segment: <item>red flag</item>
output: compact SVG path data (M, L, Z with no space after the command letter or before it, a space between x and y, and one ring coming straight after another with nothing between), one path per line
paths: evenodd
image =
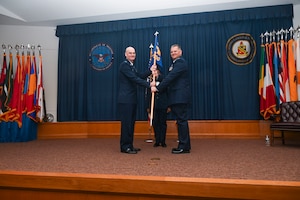
M278 45L278 53L280 60L280 68L281 70L279 78L280 78L280 96L281 102L289 102L290 100L290 96L289 81L287 64L286 45L284 41L282 39Z
M23 126L22 125L22 121L23 105L23 101L24 97L23 92L23 85L24 81L23 76L23 72L21 64L21 58L18 52L17 55L17 65L16 74L14 80L14 84L12 96L10 104L11 111L8 113L11 120L17 122L19 127Z
M261 104L260 112L264 119L269 119L272 114L277 114L276 109L275 92L273 83L272 78L270 66L268 61L271 60L268 54L269 50L268 52L269 43L265 45L265 49L266 50L262 49L262 52L265 52L264 56L262 56L260 57L264 59L265 72L264 75L264 84L262 93Z

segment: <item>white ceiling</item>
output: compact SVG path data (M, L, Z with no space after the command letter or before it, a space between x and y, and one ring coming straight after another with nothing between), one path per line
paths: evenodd
M300 4L300 0L128 0L86 0L82 1L78 0L0 0L0 25L17 25L40 26L47 26L54 27L58 25L74 24L94 22L98 22L128 19L151 17L171 15L214 11L256 7L289 4Z

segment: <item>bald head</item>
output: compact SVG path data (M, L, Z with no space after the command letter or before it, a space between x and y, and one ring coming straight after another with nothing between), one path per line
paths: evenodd
M132 47L130 46L126 48L125 51L125 56L128 61L133 62L135 60L136 56L135 49Z

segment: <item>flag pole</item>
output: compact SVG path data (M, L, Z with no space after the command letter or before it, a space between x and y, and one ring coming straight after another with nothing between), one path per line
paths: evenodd
M153 118L154 102L154 98L155 94L156 93L152 92L151 103L150 119L150 125L151 127L153 125L152 121L153 123ZM154 59L153 64L154 65L156 65L157 54L157 50L155 47L153 54ZM154 34L155 36L155 44L154 44L156 48L157 35L160 34L156 31ZM156 78L154 74L153 73L153 78L152 82L155 82L155 78Z
M146 114L148 114L149 124L150 124L149 129L149 138L145 140L145 142L150 143L154 142L153 141L152 137L151 139L152 125L149 123L151 123L150 118L152 117L149 117L149 113ZM152 63L150 62L151 60L153 55L151 54L153 54L152 51L154 47L152 43L151 43L149 47L150 51L150 58L149 63ZM151 79L149 79L150 81L151 83ZM147 92L147 87L146 90Z

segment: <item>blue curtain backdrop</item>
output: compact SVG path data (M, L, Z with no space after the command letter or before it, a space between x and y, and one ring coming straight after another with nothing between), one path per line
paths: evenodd
M225 120L260 119L259 110L258 81L260 56L260 35L263 31L292 27L293 5L288 5L276 6L201 13L169 16L116 21L58 26L55 34L59 39L58 82L58 98L57 117L58 121L91 121L118 120L117 100L118 82L118 71L119 65L124 59L124 51L127 46L134 46L137 54L136 64L138 71L142 72L148 67L149 55L149 45L154 42L154 32L158 31L159 45L162 52L162 57L165 74L171 62L169 54L170 45L177 43L181 45L183 50L183 55L189 64L193 98L190 108L190 119L201 120L208 120L212 119ZM256 54L252 62L242 66L233 64L228 60L226 52L226 44L229 38L240 33L246 33L251 35L256 42ZM103 71L96 70L89 64L89 55L91 48L100 43L108 44L114 51L114 60L111 67ZM137 120L146 120L147 116L145 111L144 96L145 89L138 87L138 93L139 102L138 107Z

